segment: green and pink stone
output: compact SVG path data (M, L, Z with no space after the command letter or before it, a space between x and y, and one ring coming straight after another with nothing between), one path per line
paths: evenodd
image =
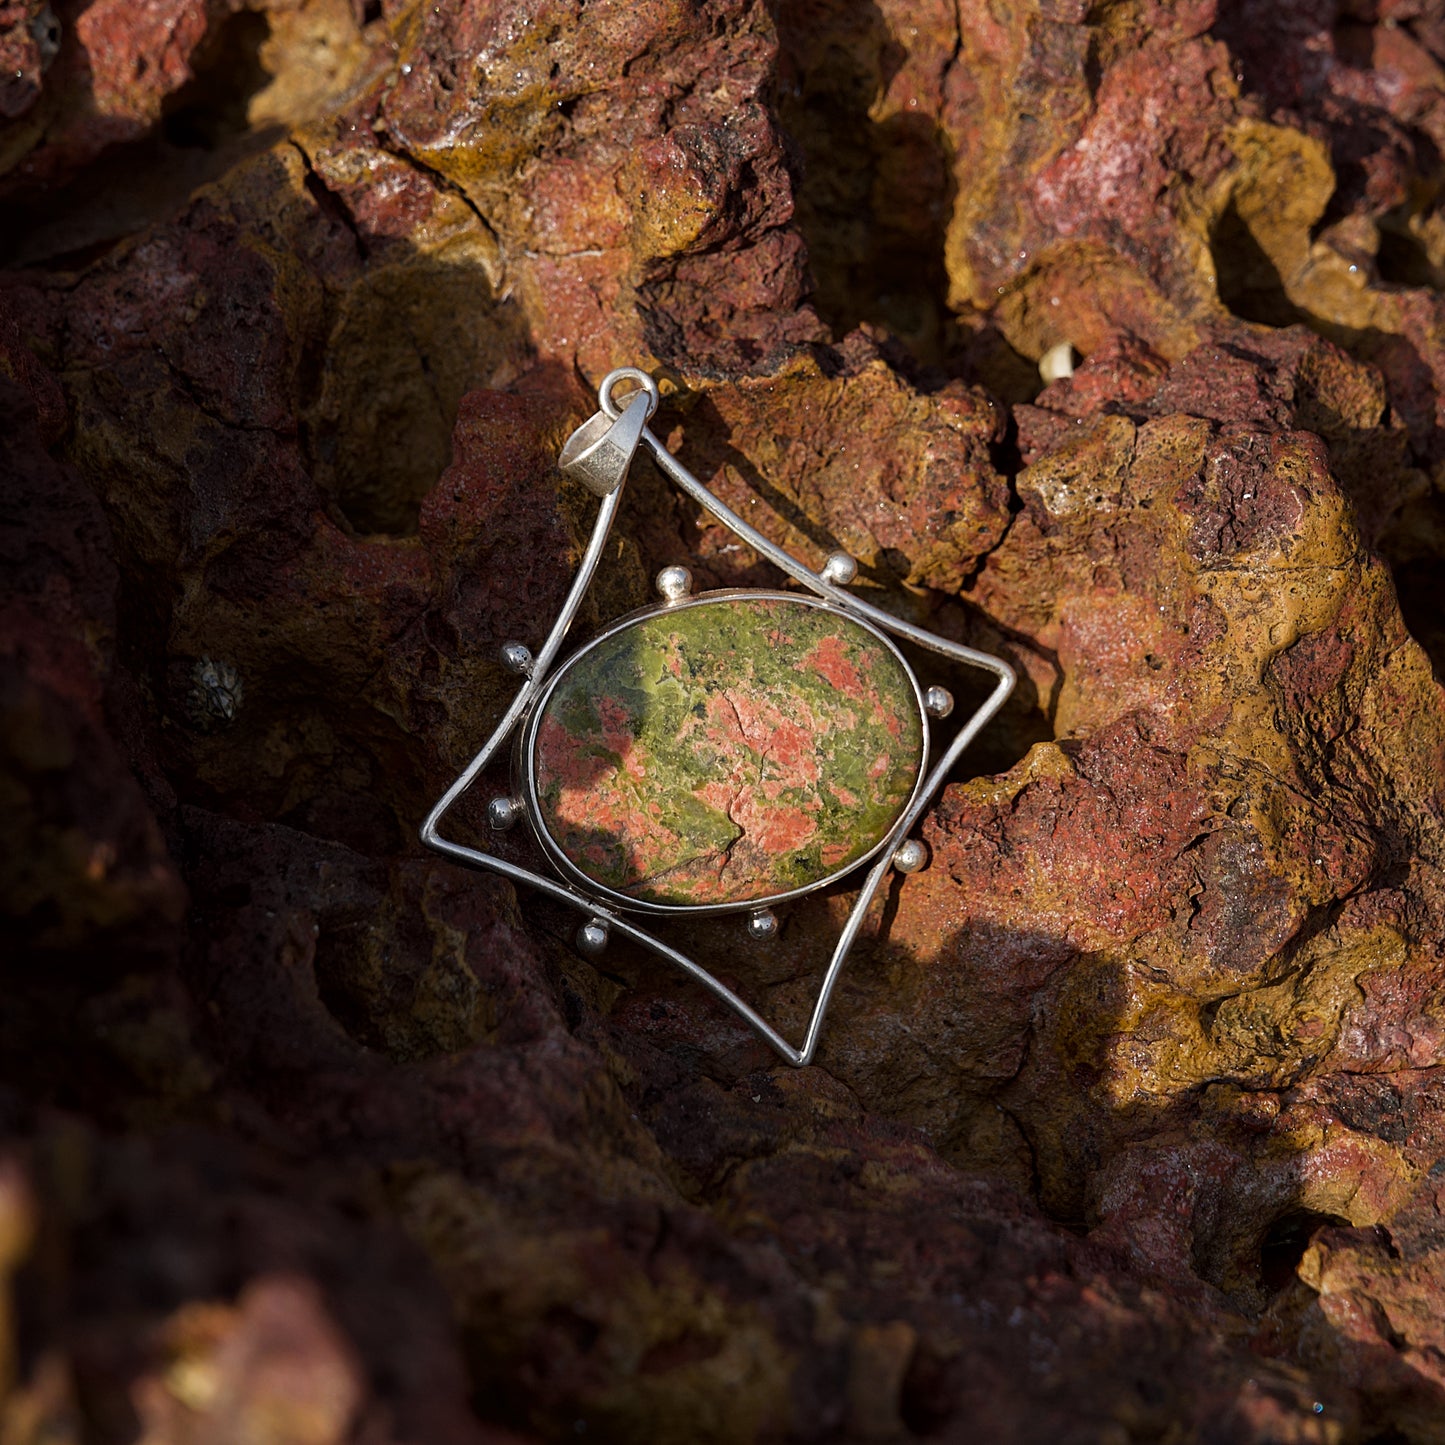
M699 599L643 616L583 650L557 675L530 736L540 826L565 858L594 884L639 901L682 907L758 904L827 881L867 856L883 842L913 796L924 758L924 733L916 686L898 654L876 632L841 614L798 598L764 597Z

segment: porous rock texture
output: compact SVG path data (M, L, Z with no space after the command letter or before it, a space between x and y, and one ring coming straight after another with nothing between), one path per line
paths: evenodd
M4 1445L555 1441L1445 1442L1445 629L1445 12L1432 0L110 0L0 0L0 556L0 893L0 1439ZM817 1065L792 1071L689 981L620 946L595 964L572 953L573 915L421 852L415 826L506 706L501 641L539 643L564 592L593 505L553 465L603 372L633 362L663 378L660 428L732 507L811 562L846 547L878 604L1011 658L1021 686L924 820L932 864L880 898L837 994ZM682 561L708 586L779 579L640 462L583 629L642 603L655 568ZM797 1038L848 899L846 888L789 909L777 940L753 945L722 923L684 930L700 957ZM1067 342L1080 365L1043 387L1038 358ZM980 679L936 667L966 715Z

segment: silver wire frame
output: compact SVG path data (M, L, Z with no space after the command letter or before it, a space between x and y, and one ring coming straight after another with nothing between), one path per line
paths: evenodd
M824 974L801 1048L793 1047L744 1000L703 967L628 918L618 905L480 850L440 836L441 819L495 759L543 689L601 559L620 504L623 485L620 479L601 501L596 521L570 590L540 652L534 657L515 698L488 740L430 812L419 833L423 844L458 863L494 873L525 885L606 924L609 931L636 942L685 972L741 1017L790 1065L805 1066L813 1060L832 993L872 902L893 865L894 854L977 735L1000 708L1015 684L1015 672L1004 660L941 637L860 600L797 560L748 524L696 479L644 424L639 439L662 471L681 491L779 569L842 612L925 649L993 674L998 680L986 700L965 723L914 794L867 873ZM610 399L611 386L621 376L643 381L651 397L647 415L656 409L657 393L652 379L629 368L605 378L599 391L605 414L615 420L618 414ZM925 738L931 724L924 713Z

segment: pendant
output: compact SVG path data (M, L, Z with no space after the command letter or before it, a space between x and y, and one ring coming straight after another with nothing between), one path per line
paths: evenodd
M791 1065L812 1062L831 994L870 905L890 872L913 873L927 861L926 848L907 836L962 754L1010 693L1015 675L1006 661L937 636L860 600L846 590L858 570L846 553L834 553L816 573L745 523L672 456L647 426L661 399L652 377L624 367L603 378L599 410L565 444L558 465L602 499L592 534L563 607L537 655L515 641L502 646L502 663L522 678L518 693L486 744L436 804L420 831L423 843L459 863L500 874L564 902L586 916L576 938L580 952L596 957L614 935L629 938L684 970L745 1020ZM643 446L671 481L754 550L807 590L728 590L694 594L686 567L665 567L656 580L661 602L614 622L558 665L562 645L603 555L631 462ZM796 1048L714 975L644 926L651 919L741 914L751 938L769 939L780 927L774 907L857 875L861 887L820 984L805 1038ZM500 832L524 819L550 871L542 873L440 835L441 819L512 741L514 787L488 803L488 824ZM931 728L952 713L953 699L943 687L922 688L894 638L992 673L996 684L935 760ZM619 404L614 395L624 381L636 386Z

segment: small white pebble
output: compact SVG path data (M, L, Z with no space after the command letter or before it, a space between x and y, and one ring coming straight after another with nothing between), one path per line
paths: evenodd
M1075 371L1075 350L1069 342L1063 341L1050 348L1040 359L1039 364L1040 375L1046 384L1072 376Z

